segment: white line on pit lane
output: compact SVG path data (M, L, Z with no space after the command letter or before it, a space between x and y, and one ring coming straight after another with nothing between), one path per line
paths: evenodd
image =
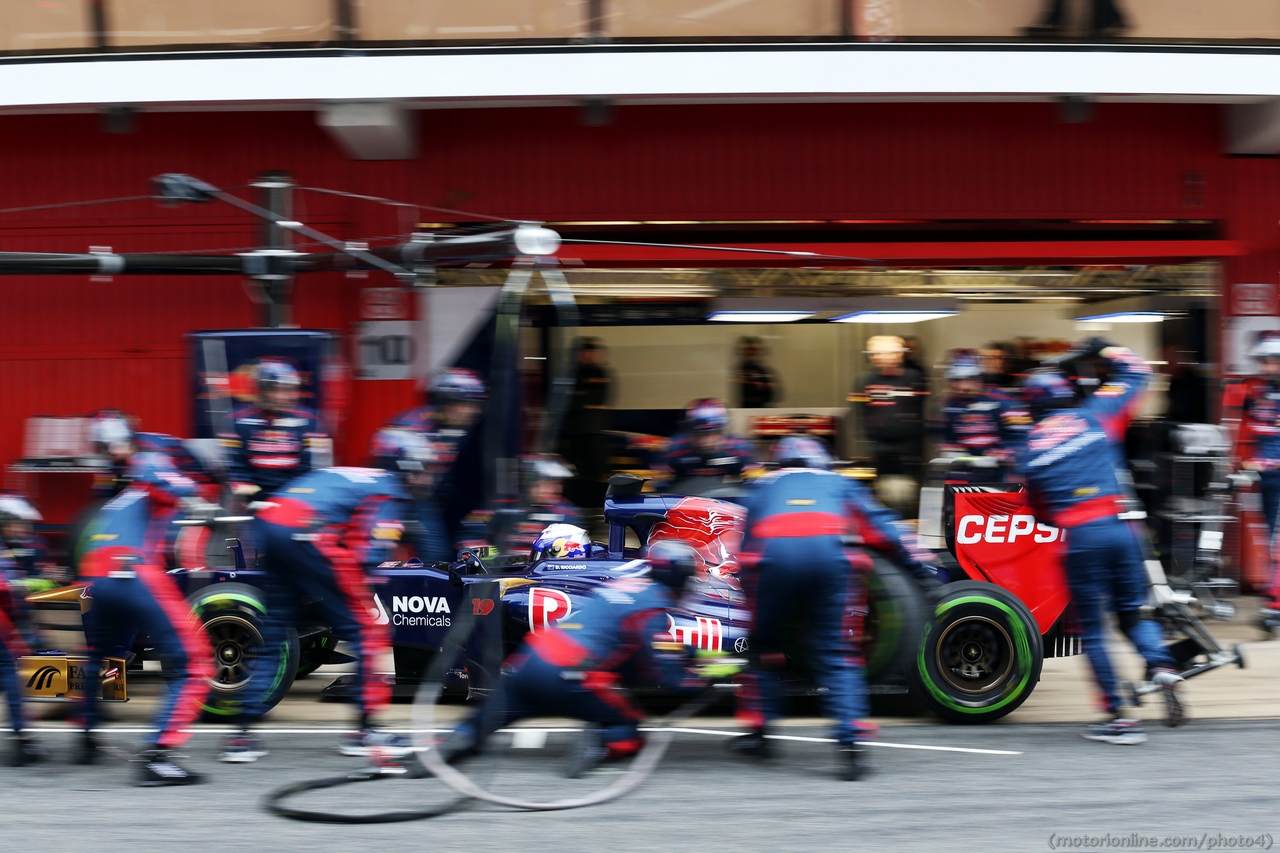
M1021 751L998 750L974 748L894 743L879 741L863 741L864 746L869 746L886 748L952 752L972 754L1003 755L1023 755ZM766 735L768 739L787 741L818 743L837 743L836 738L826 738L786 735ZM717 735L727 737L739 737L743 732L703 729L697 729L673 727L669 731L683 733ZM655 728L641 728L640 731L660 731Z
M973 754L1017 756L1025 753L1017 751L929 745L893 743L881 741L865 741L863 745L884 748L949 752ZM349 728L264 728L254 728L257 734L347 734L357 730ZM666 730L678 733L711 735L723 737L739 737L743 732L679 727L640 727L641 732L656 732ZM522 727L500 729L499 733L537 732L548 733L579 733L581 728L544 728ZM816 743L836 743L837 739L788 735L766 735L769 739L785 741ZM158 729L141 727L112 727L94 730L105 733L144 734L154 733ZM390 728L386 731L408 734L438 734L453 731L446 728L420 729ZM38 727L27 730L42 733L78 732L82 730L74 727ZM187 733L215 731L234 731L233 726L216 728L186 729ZM7 732L11 729L0 729Z

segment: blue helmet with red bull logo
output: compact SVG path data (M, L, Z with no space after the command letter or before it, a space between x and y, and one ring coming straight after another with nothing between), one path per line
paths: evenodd
M567 559L584 558L589 556L591 546L589 534L581 528L567 523L557 523L547 526L540 534L531 547L530 564L547 559Z
M653 543L649 548L645 558L650 566L650 578L678 593L684 587L688 580L696 575L699 562L698 554L692 546L680 540L666 539Z
M1039 420L1048 412L1056 409L1073 407L1077 401L1077 391L1072 382L1058 370L1047 368L1040 368L1032 371L1024 378L1021 384L1022 394L1034 419Z
M461 368L449 368L439 372L432 377L428 386L429 403L434 404L444 404L454 402L483 402L487 397L487 390L483 379L473 371Z
M826 448L819 440L806 436L785 436L773 446L771 458L779 467L826 469L830 467L832 459Z
M301 376L295 367L288 362L281 359L269 358L259 360L257 368L257 383L259 390L264 392L271 389L280 387L297 388L301 386Z
M685 422L688 429L695 431L722 431L728 426L728 412L723 402L716 398L701 398L692 402L687 409Z
M153 500L157 500L163 503L176 503L179 499L196 496L197 490L195 482L181 472L167 454L157 452L143 451L135 454L131 457L126 475L132 486L141 486L147 488Z

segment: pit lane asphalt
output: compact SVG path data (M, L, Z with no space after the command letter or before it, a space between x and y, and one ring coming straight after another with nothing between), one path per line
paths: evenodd
M780 756L767 764L748 763L725 753L723 734L680 733L654 776L631 795L608 805L570 812L518 813L482 806L420 823L365 826L313 826L276 818L262 809L263 795L287 783L355 770L362 762L336 754L337 731L268 729L263 736L273 752L255 765L224 765L216 762L217 732L202 728L185 749L188 766L207 774L208 784L176 789L129 788L129 766L115 757L87 769L67 764L74 736L66 730L41 733L53 760L36 768L0 768L0 849L16 851L248 851L425 849L435 851L663 851L1048 850L1051 834L1226 835L1280 833L1275 793L1280 789L1280 720L1198 720L1178 729L1149 726L1150 743L1122 748L1083 741L1078 724L1031 724L960 728L932 723L885 726L881 741L901 745L994 750L995 754L881 747L871 750L879 770L861 782L847 783L834 779L831 744L798 740L778 741ZM502 793L547 799L609 783L614 774L571 783L559 777L572 734L551 732L543 749L514 749L512 734L498 734L493 755L467 767ZM444 790L437 781L396 778L307 795L294 803L352 811L418 808L443 800ZM818 728L789 727L782 733L791 738L822 738ZM115 730L107 742L124 749L137 735ZM699 720L698 729L728 730Z

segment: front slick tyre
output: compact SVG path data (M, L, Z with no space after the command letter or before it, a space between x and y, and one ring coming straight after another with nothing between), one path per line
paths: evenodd
M935 608L934 618L926 628L919 647L915 666L911 669L913 685L930 708L944 718L958 722L981 723L999 719L1019 707L1031 693L1039 679L1043 662L1042 639L1032 615L1017 597L997 585L981 582L966 581L947 585Z

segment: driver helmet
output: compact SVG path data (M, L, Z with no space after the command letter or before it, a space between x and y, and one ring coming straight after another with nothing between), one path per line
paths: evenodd
M831 457L824 445L816 439L806 436L786 436L778 441L772 448L772 459L779 467L828 469L832 462Z
M723 402L716 398L701 398L692 402L689 406L686 413L686 425L689 430L700 432L721 432L728 426L728 412Z
M982 371L979 361L969 354L956 355L946 370L946 379L953 380L975 379L982 376Z
M441 405L453 402L482 402L488 397L485 384L478 374L471 370L460 368L448 368L437 373L431 378L428 387L428 399L431 404Z
M587 531L574 525L563 523L556 523L548 526L541 532L533 544L530 556L530 563L536 563L547 559L584 558L589 555L591 544Z
M1021 383L1022 393L1033 417L1038 420L1051 410L1074 406L1077 399L1075 386L1061 372L1050 368L1039 368L1030 372Z
M1257 341L1250 351L1250 356L1254 359L1260 361L1271 359L1280 359L1280 336L1272 334L1266 334Z
M421 432L412 429L396 427L387 427L375 433L372 439L370 452L375 466L402 475L427 472L432 464L437 461L437 456L430 443Z
M103 409L96 413L90 427L90 439L97 453L116 453L123 455L129 452L132 448L134 432L125 413L116 409Z
M173 504L183 498L194 497L196 493L196 483L178 470L169 456L163 453L145 451L135 454L130 460L127 475L132 487L142 486L146 488L152 500L164 504Z
M677 593L681 591L689 579L696 575L699 561L698 555L694 548L681 540L667 539L653 543L647 551L646 560L650 566L649 576L657 582Z

